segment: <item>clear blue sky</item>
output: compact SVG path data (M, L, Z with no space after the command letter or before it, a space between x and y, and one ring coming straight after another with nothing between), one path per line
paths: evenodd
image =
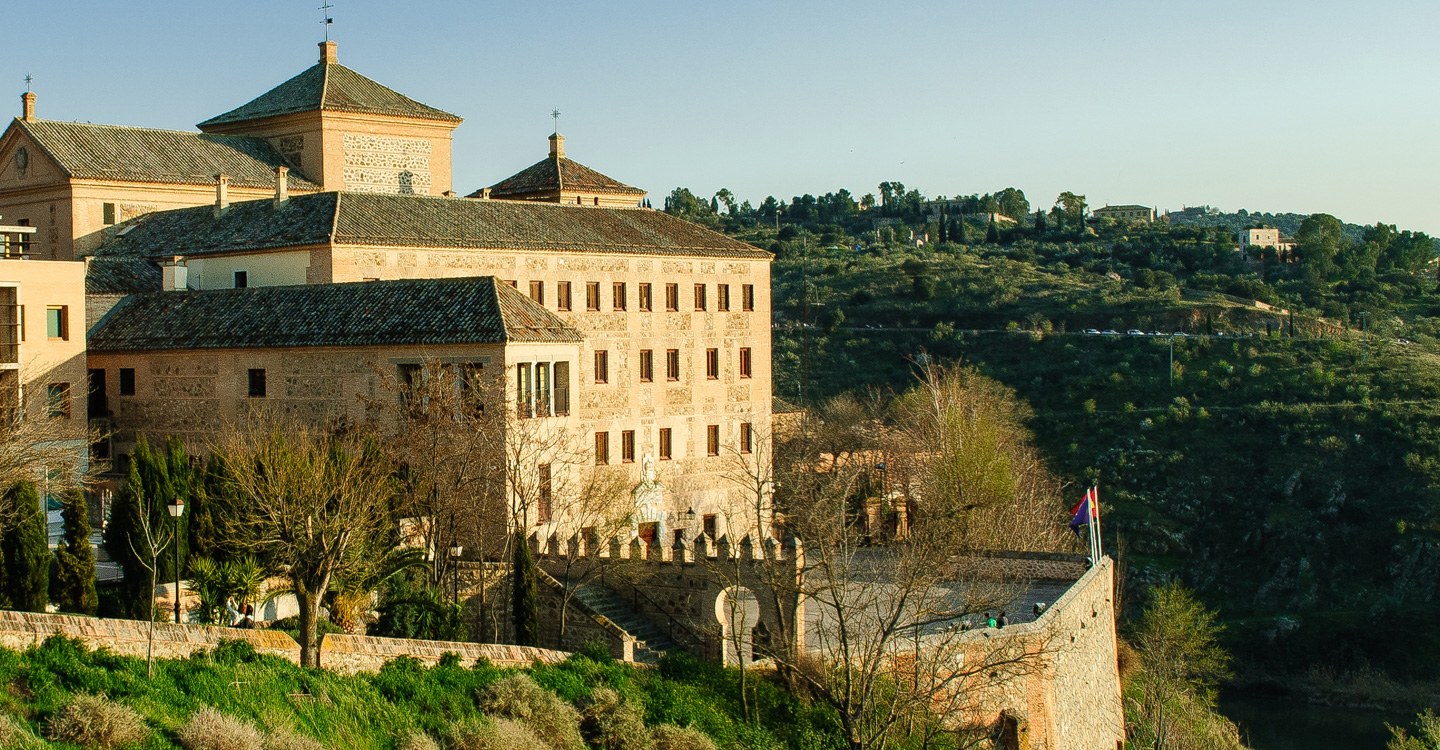
M650 190L656 205L677 184L707 195L724 186L751 201L847 188L859 195L893 179L933 196L1021 187L1034 204L1049 204L1062 189L1086 194L1091 202L1332 213L1352 223L1383 221L1440 235L1440 4L1432 0L1005 2L652 2L467 2L335 0L333 33L343 64L419 100L467 118L455 133L455 185L464 192L497 181L544 156L552 106L560 108L569 155L620 180ZM181 129L241 104L315 62L321 0L248 0L230 3L133 1L28 3L0 46L0 79L16 114L26 72L34 74L40 117Z

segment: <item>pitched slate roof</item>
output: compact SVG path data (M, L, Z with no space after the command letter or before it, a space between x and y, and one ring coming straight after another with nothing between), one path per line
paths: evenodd
M634 194L637 198L644 195L645 191L619 182L584 165L562 156L551 156L492 186L489 191L492 198L518 198L536 195L558 194L562 189L572 191L618 194ZM477 191L468 197L479 197L483 191Z
M435 345L518 342L579 342L583 336L562 320L505 283L488 277L367 282L136 294L122 301L90 331L86 347L92 352L351 346Z
M130 257L98 257L89 259L86 266L85 287L86 294L127 294L158 291L162 288L162 273L159 266L148 258Z
M263 139L144 128L42 120L15 119L14 125L31 138L72 178L156 183L213 184L215 173L229 174L232 187L273 187L275 183L274 167L289 163ZM298 176L293 170L287 180L291 191L315 191L320 187Z
M301 112L322 111L383 115L455 123L463 121L460 117L415 101L340 64L321 62L240 107L202 122L198 125L201 129L222 124L241 122Z
M606 253L769 259L770 254L720 233L655 210L592 207L521 201L475 200L424 196L326 192L292 197L283 209L275 210L270 199L233 203L220 219L215 219L210 205L157 212L131 220L135 227L97 251L100 255L167 256L276 249L326 243L354 245L498 250L547 250Z

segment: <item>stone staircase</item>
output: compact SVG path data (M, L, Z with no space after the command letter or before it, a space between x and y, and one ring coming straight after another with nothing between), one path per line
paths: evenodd
M643 615L637 612L627 600L608 586L598 581L569 586L572 605L577 603L592 613L603 617L636 639L635 648L635 661L642 663L655 664L668 652L682 649L660 628Z

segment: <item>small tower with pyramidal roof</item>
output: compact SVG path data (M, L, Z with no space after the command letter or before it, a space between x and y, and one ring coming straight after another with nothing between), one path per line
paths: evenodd
M197 125L205 133L263 137L290 162L292 168L324 190L401 194L440 195L452 190L451 147L453 130L463 121L461 117L415 101L338 63L338 44L329 40L319 43L320 55L317 64L245 104Z
M466 197L517 200L606 207L639 207L646 196L646 191L622 183L566 157L565 152L565 137L557 131L549 137L549 155L544 159L488 188L472 193Z

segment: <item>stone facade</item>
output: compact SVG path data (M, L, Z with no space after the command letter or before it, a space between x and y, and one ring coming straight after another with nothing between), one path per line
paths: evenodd
M0 611L0 646L18 651L39 644L52 635L61 635L80 639L93 648L106 648L119 655L145 658L149 644L150 624L139 621L5 611ZM190 657L195 651L212 649L225 640L241 640L250 643L258 653L276 656L299 664L299 646L292 638L280 631L155 623L153 627L153 653L155 657L181 659Z
M498 667L527 667L537 662L551 664L562 662L571 654L552 650L501 644L485 644L371 637L330 633L323 637L320 647L320 662L322 667L341 674L371 673L378 672L387 662L400 657L414 658L429 666L437 664L446 653L459 655L461 664L468 667L483 658Z

